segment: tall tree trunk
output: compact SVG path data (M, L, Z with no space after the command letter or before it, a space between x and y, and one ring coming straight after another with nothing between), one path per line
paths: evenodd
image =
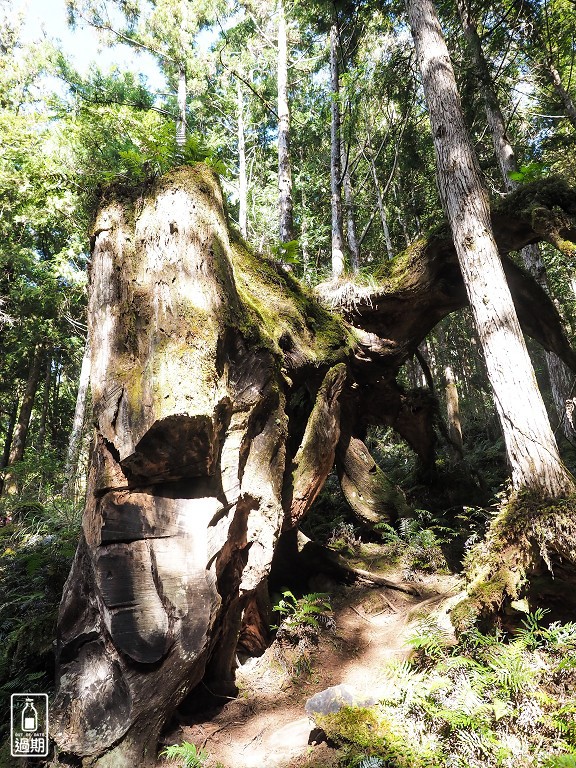
M12 443L15 428L17 419L19 403L19 398L17 395L14 400L10 411L8 415L8 420L6 428L4 444L2 456L0 458L0 469L4 469L8 465ZM4 476L0 476L0 495L2 494L5 482Z
M458 391L453 371L450 365L444 365L444 371L445 389L447 408L447 420L449 436L454 444L461 452L463 447L463 442L460 415Z
M477 25L472 13L468 0L457 0L457 5L460 18L465 37L472 56L485 108L486 115L492 138L495 154L506 190L511 191L515 185L509 175L518 170L514 151L508 138L505 121L501 110L491 74L484 54L481 41L477 31Z
M73 498L78 466L86 408L87 397L90 379L91 355L90 341L88 337L86 341L81 367L76 402L73 422L70 435L64 472L64 482L62 490L63 497Z
M244 118L244 101L241 83L239 79L237 81L237 121L238 129L237 133L238 139L239 175L239 229L244 239L247 239L247 190L248 186L247 181Z
M331 89L331 212L331 244L332 278L337 279L344 273L344 245L341 196L340 121L340 96L338 50L339 46L339 37L336 6L333 6L333 17L330 29L330 67Z
M13 437L7 466L9 467L23 458L34 402L42 371L42 364L44 360L44 344L36 344L33 357ZM18 493L18 484L16 478L8 472L2 492L11 495Z
M300 183L301 207L300 242L302 258L303 280L309 284L311 280L311 263L309 250L308 229L308 212L305 185ZM301 146L300 153L300 167L304 168L304 151Z
M44 382L43 392L41 413L37 439L37 446L41 451L44 446L50 401L51 385L52 376L51 355L47 354L46 360Z
M570 94L565 87L562 81L560 74L557 69L551 56L547 54L542 65L545 70L554 89L563 104L565 112L573 127L576 131L576 106Z
M187 132L186 119L187 91L187 82L185 65L183 64L179 67L178 78L177 105L176 138L177 150L180 161L182 161L184 156L184 146L186 142L186 136Z
M341 163L343 170L344 205L346 213L346 234L352 272L357 273L360 267L360 244L357 235L353 188L345 142L342 136L341 147Z
M488 125L491 132L495 153L506 190L511 193L519 184L511 178L511 174L518 171L516 156L507 134L505 121L500 106L498 97L477 29L477 24L472 15L470 5L464 0L456 0L462 25L473 59L485 107ZM575 436L571 421L566 415L567 402L571 399L574 377L554 353L546 352L546 363L555 407L563 433L569 440ZM545 269L538 244L530 244L521 250L521 256L527 269L548 293L549 288Z
M536 61L536 65L544 71L548 80L562 104L566 115L570 121L574 129L576 129L576 105L563 83L554 61L550 37L546 40L542 32L543 22L538 16L532 5L524 0L515 0L514 5L520 17L528 21L528 37L536 49L540 51L540 57L531 54L531 58Z
M2 456L0 459L0 469L8 466L11 450L14 432L16 424L19 406L19 398L17 395L14 400L8 416L8 422L6 427L5 438Z
M528 488L554 498L574 492L572 480L561 462L545 408L541 397L493 236L487 195L467 132L450 57L431 0L407 0L408 14L419 60L434 140L440 196L451 228L462 274L480 338L504 436L514 488Z
M291 242L294 238L291 159L290 154L290 116L288 98L287 31L283 0L279 0L278 11L279 18L278 25L278 48L277 71L278 106L278 175L279 197L279 219L280 239L282 243Z

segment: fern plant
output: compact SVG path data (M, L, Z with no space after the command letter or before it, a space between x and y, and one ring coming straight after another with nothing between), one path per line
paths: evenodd
M445 630L441 628L433 618L428 616L420 620L416 625L414 630L406 642L417 652L422 659L431 662L435 662L444 657L451 644L449 635Z
M203 748L198 748L193 744L186 741L181 744L168 746L159 754L162 757L173 760L182 760L182 764L183 768L201 768L208 759L208 754Z
M273 608L273 610L281 614L283 618L283 624L290 628L294 628L304 626L308 626L318 630L324 617L331 612L331 607L329 597L326 593L312 593L304 595L302 598L297 599L290 590L284 590L282 594L283 596Z
M357 765L357 768L386 768L386 762L381 758L374 756L364 757Z

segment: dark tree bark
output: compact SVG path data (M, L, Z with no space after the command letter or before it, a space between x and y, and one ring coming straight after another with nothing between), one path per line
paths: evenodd
M95 432L81 542L64 591L58 621L58 689L51 708L52 735L64 765L74 759L86 768L144 768L155 764L158 735L176 706L202 682L218 693L232 690L236 649L261 650L265 641L266 581L277 542L296 537L296 530L335 461L348 496L364 518L389 520L406 510L402 494L391 487L373 462L361 437L370 423L393 426L429 462L433 456L435 402L427 391L404 392L395 376L436 322L468 302L451 240L439 233L398 259L389 279L374 290L354 287L337 295L324 288L324 300L339 305L342 314L329 311L278 265L251 254L228 227L217 178L205 167L178 168L144 189L110 191L100 207L93 233L89 311ZM555 308L534 281L510 263L509 276L524 327L576 369L576 358L566 340ZM515 192L498 222L508 248L541 237ZM548 207L539 202L539 224L551 213L557 237L576 237L574 196L548 193Z

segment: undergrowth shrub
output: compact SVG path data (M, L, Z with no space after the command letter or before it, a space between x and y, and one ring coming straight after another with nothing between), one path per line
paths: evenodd
M29 509L23 522L0 527L0 694L6 707L11 693L22 691L47 692L52 689L54 674L54 647L57 613L63 587L69 572L79 536L79 525L69 509L59 515L55 511L44 508L36 510L36 518Z
M376 524L375 528L385 545L385 557L391 561L401 563L405 570L405 578L410 579L410 572L420 570L430 572L445 571L447 567L446 559L442 551L442 545L450 542L454 535L453 531L445 526L436 525L431 522L431 514L426 510L414 510L414 517L399 519L396 527L384 522Z
M325 593L309 593L298 599L290 590L284 590L281 598L273 608L282 618L280 625L272 628L277 630L275 649L276 658L280 663L291 675L298 676L312 672L312 653L318 642L321 630L335 627L329 595Z
M410 768L556 768L576 765L576 705L573 674L576 667L576 627L573 622L544 624L545 610L526 615L522 628L510 637L500 631L485 635L475 628L457 642L430 617L419 621L408 643L415 651L410 660L392 663L386 668L384 685L379 690L379 704L369 708L345 708L338 713L317 719L332 741L341 746L341 765L345 768L371 767Z

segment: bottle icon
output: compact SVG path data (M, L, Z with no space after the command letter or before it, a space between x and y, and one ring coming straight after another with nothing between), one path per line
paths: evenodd
M32 699L26 697L26 702L22 712L22 730L25 732L33 732L37 731L38 721L38 713L32 702Z

